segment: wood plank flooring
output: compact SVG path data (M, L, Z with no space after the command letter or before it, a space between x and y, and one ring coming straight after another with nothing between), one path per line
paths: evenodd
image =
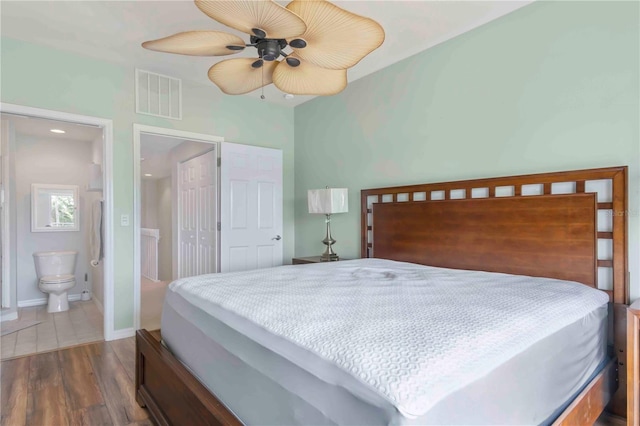
M11 359L0 363L0 405L1 409L0 426L15 426L112 425L149 426L153 425L146 410L139 407L135 400L135 337L108 342L99 342L57 351ZM624 419L604 414L596 421L596 426L624 426ZM160 331L150 332L160 341Z
M135 370L135 341L133 337L110 342L101 342L8 360L0 363L1 405L0 425L4 426L41 425L152 425L146 410L137 405L134 394Z

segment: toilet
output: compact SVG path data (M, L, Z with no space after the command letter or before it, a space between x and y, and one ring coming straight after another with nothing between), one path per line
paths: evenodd
M35 267L38 279L38 287L43 292L49 294L47 311L51 313L67 311L69 309L68 298L68 290L74 287L76 283L74 274L75 270L78 252L74 251L53 251L49 252L39 252L33 253Z

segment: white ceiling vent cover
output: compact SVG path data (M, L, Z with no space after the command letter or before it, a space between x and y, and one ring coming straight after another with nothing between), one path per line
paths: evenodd
M136 69L136 113L182 120L182 83L180 79L139 69Z

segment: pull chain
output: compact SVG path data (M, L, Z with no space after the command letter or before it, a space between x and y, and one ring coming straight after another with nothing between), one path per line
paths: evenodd
M261 68L262 85L261 88L261 94L260 98L263 100L265 99L264 90L264 63L263 61L263 65Z

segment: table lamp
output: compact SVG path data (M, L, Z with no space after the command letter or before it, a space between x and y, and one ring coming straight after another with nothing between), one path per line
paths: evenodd
M322 241L327 247L321 257L321 261L335 261L339 260L338 255L333 251L332 246L336 241L332 238L331 234L330 223L332 214L348 212L348 188L328 188L322 189L308 190L308 205L309 213L314 214L326 214L326 236Z

